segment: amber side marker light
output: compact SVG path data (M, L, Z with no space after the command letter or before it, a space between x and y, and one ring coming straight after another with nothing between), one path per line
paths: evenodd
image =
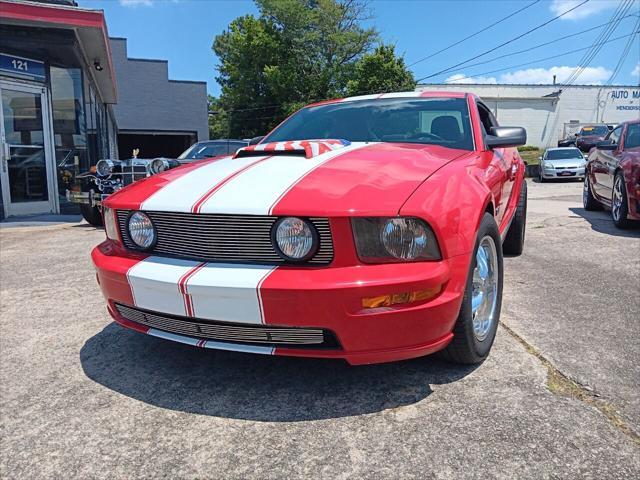
M442 287L441 285L432 288L409 292L405 292L397 294L391 294L374 297L364 298L362 300L362 304L363 308L375 308L386 307L399 304L406 304L428 300L436 296L441 291Z

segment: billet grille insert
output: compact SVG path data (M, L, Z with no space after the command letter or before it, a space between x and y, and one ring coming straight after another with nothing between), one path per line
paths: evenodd
M153 312L116 303L115 306L119 314L127 320L155 329L201 339L248 344L271 345L275 346L301 348L338 348L338 344L334 335L329 331L318 328L309 328L287 327L260 325L244 325L185 317Z
M279 217L273 216L213 214L145 211L156 227L157 233L157 243L151 253L212 262L282 264L286 263L277 253L271 241L271 229ZM332 261L334 253L330 226L327 218L309 218L319 234L319 248L315 255L304 264L311 265L327 265ZM126 223L130 210L117 210L117 218L124 245L130 249L136 250L136 246L128 236Z

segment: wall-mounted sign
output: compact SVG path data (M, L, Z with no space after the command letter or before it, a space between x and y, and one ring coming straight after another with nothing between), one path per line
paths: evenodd
M41 81L46 81L46 71L44 62L27 58L1 53L0 54L0 74Z

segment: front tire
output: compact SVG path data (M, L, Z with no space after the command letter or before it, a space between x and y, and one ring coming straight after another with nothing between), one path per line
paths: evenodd
M446 360L463 364L475 364L483 362L487 357L494 341L500 317L503 283L503 259L500 236L495 220L491 214L485 213L480 225L473 254L461 307L453 332L454 336L450 344L443 350L442 355Z
M631 221L627 219L628 213L628 202L625 182L623 172L617 172L614 179L611 204L611 213L614 225L618 228L623 229L629 228L631 225Z
M601 204L597 201L592 192L588 174L586 174L584 179L583 188L583 206L585 210L590 211L601 210L602 208Z
M102 214L100 210L97 206L91 206L87 204L80 204L81 213L84 219L91 225L97 227L103 226L103 221Z
M507 255L518 256L522 254L524 245L526 224L527 200L527 183L523 180L517 207L512 221L502 246L503 250L503 253Z

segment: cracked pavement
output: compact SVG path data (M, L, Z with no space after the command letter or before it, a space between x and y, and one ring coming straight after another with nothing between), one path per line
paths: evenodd
M631 478L640 476L640 445L593 407L577 399L555 394L546 387L547 369L502 327L488 361L477 367L457 367L431 357L383 365L350 367L341 362L261 356L196 349L124 330L110 321L94 278L88 252L105 234L82 223L0 229L0 478L117 477L226 478L577 478ZM640 313L640 230L617 232L604 212L583 212L580 201L580 183L540 184L529 181L529 215L524 256L505 259L505 287L501 320L569 377L587 387L616 409L632 431L640 431L638 318Z

